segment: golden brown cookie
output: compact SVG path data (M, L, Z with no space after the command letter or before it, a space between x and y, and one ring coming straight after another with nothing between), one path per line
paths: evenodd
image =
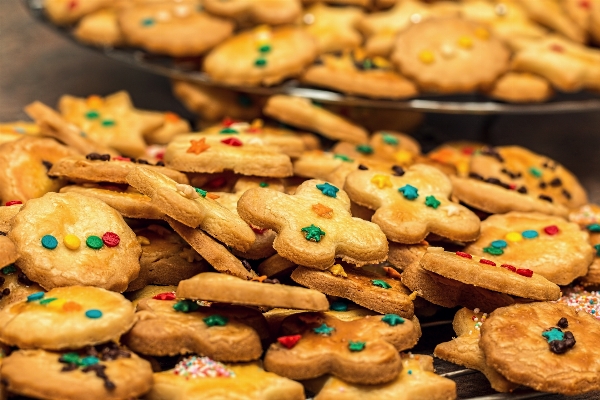
M86 15L79 21L73 32L74 36L81 42L98 46L117 46L123 43L123 39L117 16L117 11L112 8L105 8Z
M547 100L553 95L553 91L548 81L541 77L527 73L509 72L499 78L488 92L491 97L508 102L521 103L527 103L542 102Z
M356 7L338 7L328 6L322 3L317 3L305 9L302 18L302 23L308 33L315 39L319 54L341 51L358 47L362 41L362 37L356 29L357 23L363 18L364 14L360 8Z
M53 23L60 25L68 25L73 23L85 15L100 9L111 5L111 0L81 0L74 3L67 0L50 0L45 2L44 3L44 11Z
M22 271L13 264L0 268L0 309L2 309L13 303L23 301L31 294L44 291L38 284L37 284L28 279Z
M0 144L7 142L13 141L19 139L25 135L40 135L40 130L38 125L34 123L21 121L15 121L13 122L4 122L0 123Z
M292 272L298 266L293 262L288 260L282 257L278 254L274 254L274 255L266 259L259 264L256 268L257 273L261 276L264 275L270 278L273 277L277 277L281 275L289 276Z
M427 157L433 161L454 167L458 176L467 177L470 169L470 161L473 154L484 146L482 143L466 141L457 141L453 142L448 142L436 148L427 154Z
M593 262L589 266L587 274L583 277L579 279L579 283L585 286L596 286L600 285L600 256L599 252L600 246L600 206L593 204L587 204L572 210L569 214L569 221L574 222L589 233L589 241L594 249L595 256Z
M203 5L209 13L224 17L232 18L242 23L277 25L292 23L300 14L302 9L300 0L230 0L226 1L216 0L204 0Z
M0 266L6 266L15 262L19 257L16 247L12 241L12 240L5 236L0 235Z
M415 139L408 135L403 133L391 131L381 131L373 133L367 143L355 144L344 142L338 142L332 147L332 152L336 154L342 154L365 163L368 167L368 161L388 161L402 167L410 166L420 156L421 152L420 145Z
M530 18L539 23L559 32L574 42L584 43L586 39L586 34L583 28L570 18L570 17L563 7L564 1L552 0L519 0L520 4L524 7Z

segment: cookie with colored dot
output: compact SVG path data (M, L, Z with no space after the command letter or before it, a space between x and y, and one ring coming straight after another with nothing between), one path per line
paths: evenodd
M232 34L234 26L232 21L212 15L204 11L198 1L182 1L175 3L138 3L126 8L119 13L118 20L125 42L130 45L142 48L154 53L164 54L176 57L195 56L201 55L226 39Z
M47 289L63 286L80 285L89 285L122 292L138 275L140 269L139 258L142 250L135 235L117 211L98 199L74 193L49 193L40 198L29 200L13 221L12 228L8 235L15 244L20 255L17 264L29 278ZM76 237L78 246L74 246L70 236Z
M301 184L293 196L265 188L257 188L246 191L238 201L238 213L246 221L256 227L271 229L278 233L272 246L281 256L300 265L323 270L332 266L336 257L357 265L381 262L386 258L388 249L387 241L382 231L374 224L358 218L354 218L350 212L350 200L343 190L327 182L316 180L308 180Z
M365 162L365 166L369 165L368 161L387 161L401 167L408 167L420 158L421 152L420 146L417 141L407 134L391 131L380 131L374 133L367 142L359 144L354 144L346 142L339 142L334 145L332 152L336 154L342 154L353 159L361 162Z
M336 264L328 270L323 271L302 267L295 269L291 276L294 281L302 285L322 292L328 295L346 298L364 307L383 314L394 313L406 318L414 316L414 307L412 301L409 297L411 291L399 281L377 273L360 268L354 268L345 264Z
M136 352L147 355L162 356L192 353L206 356L218 361L237 362L251 361L259 358L262 353L261 339L258 333L246 319L261 318L264 332L268 332L264 318L258 311L241 307L230 307L200 306L195 302L187 300L160 300L155 298L141 300L137 306L137 322L123 338L123 343Z
M433 364L433 356L408 353L401 353L402 370L395 379L388 383L376 385L361 385L348 383L343 380L333 376L322 379L316 379L305 382L306 388L317 394L314 400L356 400L360 399L369 400L375 400L385 398L391 398L399 400L407 400L419 398L424 395L432 399L443 399L447 400L456 398L456 382L435 374Z
M412 26L399 34L393 50L392 60L402 74L415 80L418 86L425 90L445 93L452 92L468 92L486 87L496 80L507 69L510 54L507 48L482 25L458 18L430 19Z
M300 0L232 0L224 2L220 0L204 0L203 5L209 13L223 17L232 18L241 23L278 25L283 24L288 24L294 22L300 14L302 9Z
M583 229L589 233L589 241L595 251L595 255L594 260L588 269L588 273L578 281L585 286L593 286L600 285L600 257L599 253L600 243L600 207L595 204L587 204L573 210L569 214L569 221L576 223ZM2 211L0 207L0 213Z
M8 264L1 268L0 269L0 309L2 309L13 303L25 300L31 294L39 292L43 292L43 289L37 284L28 279L22 271L13 264Z
M126 298L130 300L135 308L139 302L145 299L149 299L157 296L157 300L158 299L172 300L176 298L175 293L177 286L167 286L149 285L139 290L125 293Z
M12 122L8 122L0 123L0 144L7 142L13 141L19 139L24 135L40 135L40 130L38 125L31 122L17 121Z
M289 316L282 322L277 341L268 348L264 361L265 369L291 379L300 380L310 379L329 374L342 378L347 382L370 385L388 382L394 379L402 368L399 352L415 345L420 333L420 328L416 319L405 319L395 314L391 314L363 317L346 320L337 317L339 313L329 312L327 313L302 313Z
M72 34L81 42L101 47L110 46L117 46L123 43L123 38L118 22L118 14L116 9L110 8L104 8L86 15L79 21Z
M457 175L464 177L468 176L470 168L470 161L474 153L479 150L484 146L482 143L466 141L458 141L445 143L428 153L427 158L439 163L440 163L454 167Z
M600 328L599 322L587 313L579 313L574 309L566 305L549 302L536 302L527 304L517 304L494 311L481 327L481 336L479 345L485 355L486 363L512 382L533 388L540 391L574 395L600 389L600 358L595 350Z
M45 13L53 23L60 25L68 25L73 23L88 14L112 5L110 0L50 0L44 2L44 11Z
M307 8L302 15L302 23L306 30L315 40L317 44L319 54L336 52L354 48L359 46L362 41L362 37L356 28L357 23L364 16L364 12L358 7L335 7L326 5L322 3L318 3Z
M52 352L44 350L18 350L3 360L1 372L4 381L11 393L37 398L57 398L75 400L84 397L92 399L111 399L136 398L147 392L152 387L152 369L150 363L124 348L112 343L74 351Z
M18 140L0 145L0 201L3 205L11 201L20 201L24 202L30 199L39 197L48 192L57 191L68 182L63 179L54 179L48 176L48 172L54 163L65 157L78 155L75 151L49 138L42 138L25 136Z
M225 303L256 306L289 308L320 311L328 309L328 302L323 294L314 290L278 284L267 283L256 280L248 281L225 274L212 273L208 272L180 282L177 291L177 298L196 300L205 300Z
M204 60L203 68L212 80L230 85L272 85L277 84L286 78L299 75L307 65L313 61L317 54L317 48L311 36L301 28L286 26L278 28L273 28L263 25L250 30L243 31L225 41L213 49Z
M241 364L224 364L214 361L207 357L189 356L182 360L172 369L154 374L154 385L146 397L150 400L171 399L179 399L199 400L209 398L224 398L233 396L237 399L243 400L264 399L280 399L301 400L305 399L303 386L299 383L266 371L257 362Z
M358 144L367 141L368 134L365 129L342 117L334 113L314 104L310 100L303 98L284 95L276 95L269 98L263 110L264 114L282 122L302 129L306 129L310 131L316 132L328 138L338 140L342 140Z
M509 381L486 363L485 356L479 345L481 324L484 324L489 315L482 312L478 309L474 311L466 308L461 308L455 315L453 321L453 327L457 336L448 342L443 342L435 346L434 355L439 358L472 369L482 372L489 381L492 388L499 392L511 392L519 386Z
M446 175L435 167L421 164L414 164L398 176L374 171L355 171L348 175L344 188L352 200L358 204L376 210L372 218L373 222L379 225L389 240L407 244L420 243L430 232L455 241L472 241L478 237L480 221L476 215L465 207L449 200L452 189L452 184Z
M0 311L0 341L24 349L39 348L49 350L58 350L70 348L79 348L118 339L121 335L130 329L134 322L134 310L132 304L120 294L103 289L89 286L72 286L53 289L45 293L39 292L29 295L25 300L9 305Z
M530 213L511 212L491 216L481 223L481 235L478 240L467 246L464 251L493 261L499 264L508 264L531 270L552 282L561 285L568 284L578 277L585 275L596 254L595 250L588 241L590 236L576 224L568 222L562 218L536 213Z
M567 216L567 208L574 208L587 203L587 194L575 176L556 161L517 146L506 146L504 147L487 147L476 153L471 157L469 178L451 177L453 184L453 194L461 201L468 205L489 213L505 213L511 211L520 211L524 212L535 211L554 215Z

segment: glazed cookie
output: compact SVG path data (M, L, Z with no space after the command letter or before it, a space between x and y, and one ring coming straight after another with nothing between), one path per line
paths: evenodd
M300 0L232 0L224 2L220 0L204 0L203 5L208 12L215 15L232 18L243 22L247 21L253 24L266 24L273 25L288 24L294 22L300 14L302 9Z
M578 313L572 308L566 305L547 302L535 302L527 304L519 304L499 309L492 313L481 327L481 336L479 344L485 355L486 362L510 381L530 387L540 391L574 395L600 389L600 359L595 351L595 345L600 334L600 326L594 318L585 313Z
M20 255L17 264L29 278L47 289L63 286L80 285L88 285L123 292L129 283L137 277L140 269L139 259L141 252L141 248L134 234L117 211L97 199L73 193L48 193L41 198L29 200L13 220L12 228L8 235L15 244Z
M366 308L383 314L394 313L406 318L411 318L414 314L413 302L409 296L410 292L401 282L373 272L348 266L344 268L341 264L336 264L326 271L320 271L303 267L299 267L292 273L291 278L296 282L302 285L322 292L330 296L335 296L348 299Z
M323 270L332 266L336 257L357 265L382 262L387 257L388 244L384 234L376 225L358 218L353 218L350 212L350 200L344 191L326 182L317 180L308 180L301 184L293 196L271 190L259 188L251 189L244 193L238 202L238 213L246 221L254 226L271 229L277 232L277 236L273 243L273 248L282 256L300 265Z
M204 62L204 69L213 81L231 85L276 85L286 78L298 75L313 61L317 54L317 48L311 36L301 28L291 27L272 28L263 25L238 34L219 45L209 53ZM237 62L231 63L234 58Z
M204 11L199 1L189 1L171 2L135 3L121 11L118 16L118 21L125 41L130 45L140 47L153 53L166 54L174 57L199 56L231 36L234 26L232 21L214 16Z
M529 213L511 212L506 214L492 215L481 223L481 235L479 239L465 248L465 252L489 259L499 264L508 264L531 270L552 282L561 285L567 285L576 278L585 275L595 256L595 251L588 242L589 235L580 229L577 224L570 223L559 217L550 216L538 213Z
M90 182L108 182L120 184L127 184L127 175L136 168L136 163L144 166L144 168L163 174L178 183L189 184L188 178L181 172L162 166L149 165L147 160L139 159L137 160L124 157L112 157L108 154L103 154L91 153L85 156L64 157L53 164L48 173L49 176L62 178L77 182L81 181Z
M355 28L358 22L363 18L364 14L360 8L354 7L344 7L344 8L328 6L322 3L318 3L306 9L302 17L302 22L305 29L315 40L319 54L341 51L358 47L362 41L362 36Z
M162 298L174 300L162 300L159 295L151 299L144 299L137 304L136 322L132 329L123 338L123 343L137 353L156 356L163 356L193 353L203 355L219 361L236 362L250 361L258 359L263 354L259 335L252 327L245 323L244 318L253 311L265 320L258 311L241 308L228 308L202 307L195 302L187 300L177 301L168 293Z
M0 268L0 310L8 306L13 303L23 301L31 294L44 291L41 287L27 278L24 273L13 264Z
M0 266L6 266L15 262L19 257L16 247L12 241L12 240L5 236L0 235Z
M212 301L235 304L270 307L277 307L320 311L328 309L328 302L323 294L314 290L277 284L255 281L249 281L230 276L226 274L210 273L202 273L190 279L180 282L177 289L177 298ZM228 290L224 291L225 286Z
M317 393L314 400L377 400L387 398L401 400L427 399L432 400L452 400L456 398L456 382L440 376L434 373L433 358L427 355L416 355L409 353L401 353L402 370L398 376L389 383L377 385L362 385L350 384L333 376L322 379L317 382L306 382L307 387Z
M511 211L520 211L525 212L534 211L566 217L567 211L565 207L574 208L587 203L587 195L575 176L555 161L517 146L496 147L487 147L474 154L471 160L469 178L451 177L453 185L453 195L468 205L489 213L505 213Z
M138 397L149 391L152 385L152 369L150 363L131 352L113 343L106 345L91 347L75 352L60 353L41 350L17 350L3 361L1 370L2 378L11 393L37 398L58 398L68 400L76 400L84 397L91 400L113 400Z
M541 77L527 73L509 72L499 78L488 92L488 95L494 98L505 101L519 103L525 103L542 102L547 100L553 95L553 91L548 81Z
M427 154L427 157L433 161L454 167L458 176L467 177L470 169L470 161L474 153L484 147L482 143L466 141L457 141L443 144Z
M389 240L409 244L420 243L430 232L455 241L470 241L478 238L480 222L478 217L464 206L449 201L452 186L446 175L434 167L420 164L416 164L408 168L400 177L374 171L354 171L347 178L344 188L352 200L358 204L376 210L372 220L381 227Z
M282 150L277 143L289 144L290 140L303 147L302 141L297 138L285 138L277 136L265 135L258 136L250 134L224 133L219 135L205 134L179 135L169 143L163 160L167 166L184 172L217 173L230 170L238 174L281 178L292 175L292 167L290 159Z
M413 96L417 94L416 86L410 81L394 71L390 62L379 56L367 57L362 49L356 49L338 55L334 54L326 54L321 56L316 64L308 68L301 78L307 84L333 89L349 95L357 95L375 98L401 99Z
M441 343L436 346L434 352L435 356L444 360L472 369L482 372L489 381L492 388L499 392L511 392L519 386L509 381L486 363L485 356L479 345L481 325L485 322L488 317L488 313L482 313L478 308L473 311L466 308L461 308L455 315L453 321L453 327L457 336L450 341Z
M162 113L153 113L145 112L135 109L127 92L121 91L103 98L94 95L86 98L79 98L67 95L61 97L59 101L59 109L64 118L69 122L77 126L88 137L102 145L108 146L128 156L136 157L144 155L146 145L143 139L144 134L161 127L164 123L164 117ZM91 150L82 154L87 154L98 150Z
M68 25L75 22L85 15L111 5L112 1L110 0L79 0L74 3L68 0L48 0L44 2L44 11L53 23L60 25Z
M128 183L144 194L152 198L152 202L162 211L174 219L193 228L198 227L225 244L241 251L247 251L255 240L255 235L250 227L237 215L215 201L215 196L203 190L184 184L180 184L157 172L139 166L127 176Z
M73 156L77 154L74 150L60 144L53 139L33 137L24 137L20 139L0 145L0 202L5 203L12 201L24 201L41 196L48 192L57 191L67 183L63 180L50 178L47 174L53 163L64 157Z
M402 167L410 166L417 158L421 153L420 144L410 136L404 133L388 131L380 131L375 133L369 138L368 142L356 145L346 142L339 142L334 145L332 152L345 155L353 159L364 161L388 161L393 163Z
M281 95L276 95L269 98L263 110L265 114L282 122L288 124L304 129L316 132L331 139L338 140L342 140L357 144L367 141L368 134L366 130L344 118L313 104L310 100L304 98Z
M53 289L46 293L40 292L29 295L26 300L9 305L0 311L0 340L4 343L24 349L39 348L49 350L56 350L78 348L117 339L134 324L134 310L132 304L120 294L89 286L71 286ZM35 325L37 329L29 329Z
M489 85L508 68L509 52L499 40L492 36L488 30L482 26L465 20L449 18L448 19L428 20L418 24L399 34L393 52L392 59L402 74L415 80L418 86L425 90L444 93L455 92L469 92Z
M102 47L113 47L123 44L123 39L117 16L117 10L110 8L105 8L86 15L80 20L77 26L73 31L73 35L81 42Z
M280 329L281 336L268 349L264 359L265 369L291 379L302 380L314 378L327 374L342 377L347 382L372 385L389 382L399 375L402 365L398 351L413 347L421 333L417 323L394 314L390 314L366 317L345 321L330 313L301 313L289 316L283 322Z
M154 374L154 384L146 399L153 400L171 399L176 400L200 400L210 398L225 398L234 396L240 400L252 400L256 399L273 400L285 399L294 400L301 400L305 399L303 387L300 383L294 381L263 370L258 363L236 364L227 365L214 361L207 357L190 356L185 358L176 365L174 369Z

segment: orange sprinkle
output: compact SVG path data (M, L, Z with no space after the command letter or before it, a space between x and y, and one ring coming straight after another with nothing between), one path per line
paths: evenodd
M206 144L206 140L207 139L203 138L199 140L190 140L190 146L187 150L187 153L190 153L199 154L205 151L210 148L210 146Z
M328 219L331 219L333 216L333 209L320 203L319 203L312 205L312 209L315 213L321 217Z
M90 108L97 108L101 106L102 106L103 102L102 98L100 96L96 95L90 95L86 100L86 105Z
M220 196L214 193L207 193L206 197L210 198L211 199L215 200L219 198L220 198Z
M252 281L262 282L267 279L267 276L265 275L261 275L263 276L257 277L252 278Z
M383 269L385 272L387 277L394 279L399 280L401 279L401 275L398 271L391 267L383 267Z
M418 244L425 246L429 246L429 242L425 240L423 240Z
M82 308L82 306L78 303L71 301L66 301L68 302L64 303L62 307L63 311L70 312L80 311Z
M164 116L166 122L169 122L174 123L179 121L180 119L180 117L176 114L172 112L166 112Z

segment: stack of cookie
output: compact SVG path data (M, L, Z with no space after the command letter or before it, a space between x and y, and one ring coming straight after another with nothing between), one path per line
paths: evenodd
M554 90L569 92L600 89L600 51L586 45L600 43L600 4L594 0L469 0L438 2L419 0L335 0L322 2L303 0L185 0L181 1L121 0L45 0L45 13L57 25L74 25L73 34L79 40L95 46L129 46L187 61L194 60L213 82L228 86L276 85L289 78L298 78L303 84L335 90L346 94L385 99L402 99L416 96L420 93L459 93L479 91L497 99L510 102L542 102L552 97ZM175 90L200 101L214 96L230 101L234 95L225 89L181 85ZM210 114L216 109L207 104L205 113Z
M0 300L0 342L5 345L0 370L3 391L40 398L107 398L190 399L225 398L304 399L306 390L320 399L359 398L456 399L456 383L433 373L433 358L404 352L413 348L422 334L418 316L431 315L442 307L459 309L453 322L458 338L435 348L436 356L483 372L497 391L511 391L522 385L544 391L571 394L600 390L599 357L591 350L600 326L595 317L598 294L574 287L561 299L561 287L578 281L587 287L600 284L597 263L600 208L587 204L587 195L575 177L556 161L519 147L490 147L475 143L449 143L424 156L418 143L406 134L388 131L373 133L305 100L277 95L266 100L263 113L298 129L286 128L257 119L248 123L229 119L200 132L189 132L188 124L175 115L135 109L124 92L106 97L62 97L58 112L38 102L25 108L35 123L2 124L4 142L0 147L0 261L3 288ZM336 143L323 150L320 136ZM22 370L35 370L34 379Z

